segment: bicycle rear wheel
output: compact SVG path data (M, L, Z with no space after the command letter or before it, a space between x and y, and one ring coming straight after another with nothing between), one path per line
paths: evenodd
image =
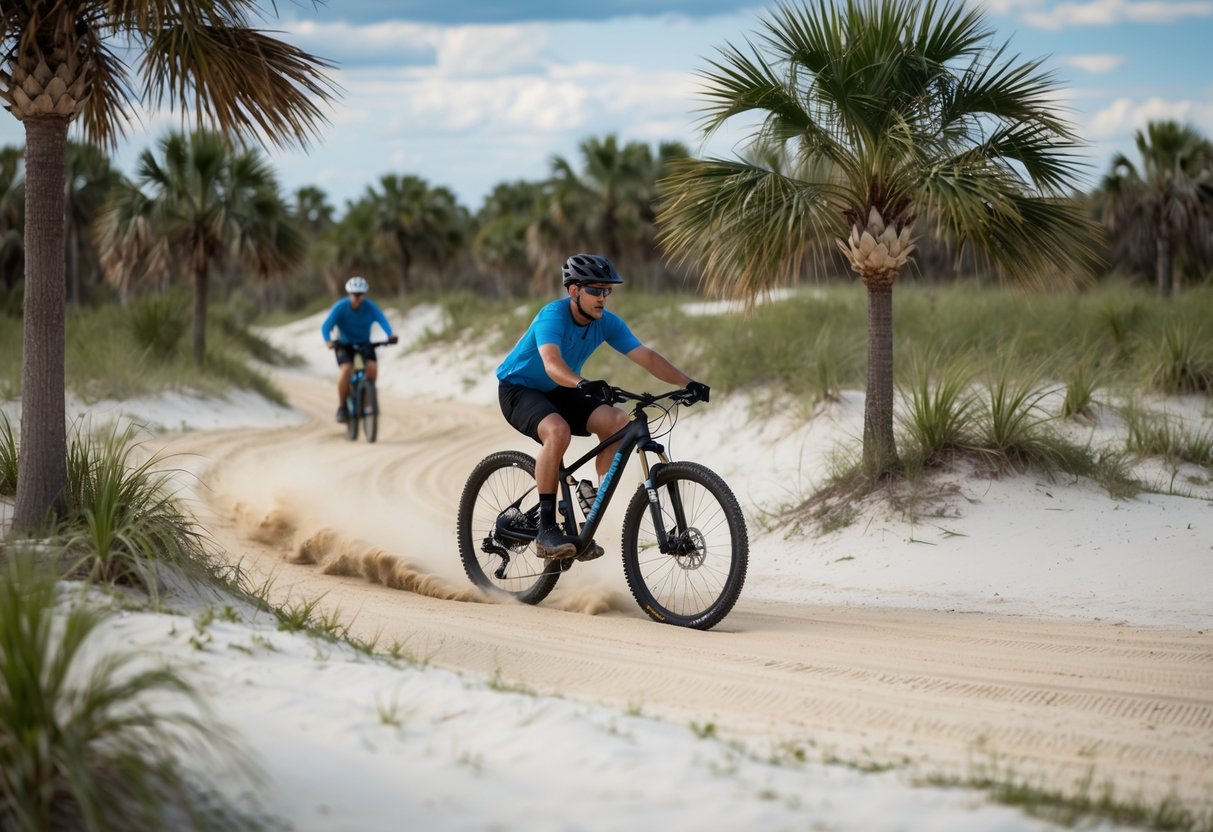
M538 524L538 499L534 477L534 458L518 450L493 453L478 463L469 476L459 502L457 531L460 557L467 575L475 585L490 593L509 595L522 603L537 604L552 591L561 573L561 562L544 560L535 554L534 540Z
M373 443L377 440L378 411L377 391L374 382L368 379L363 381L359 393L360 404L359 411L363 424L364 436L369 443Z
M693 462L676 462L654 467L652 480L657 492L659 513L669 544L667 553L661 552L648 494L642 485L629 503L622 525L622 545L625 576L636 601L649 616L659 622L706 630L718 624L731 610L742 591L748 564L748 536L742 511L728 485L710 469Z

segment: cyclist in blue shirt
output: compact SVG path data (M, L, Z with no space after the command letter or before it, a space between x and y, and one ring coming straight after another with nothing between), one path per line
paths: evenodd
M555 522L555 504L559 469L572 435L587 436L593 433L601 442L625 426L629 418L625 411L612 406L611 384L603 380L589 380L580 375L585 361L604 341L662 381L690 389L700 401L708 401L709 386L695 381L655 351L643 345L621 318L605 308L606 299L623 279L606 257L581 253L568 258L562 270L566 296L545 305L497 370L500 405L505 418L515 429L542 444L536 458L535 475L540 507L540 521L535 547L540 558L563 559L578 556L573 539L561 533ZM614 448L607 448L595 459L600 480L611 464ZM595 543L577 557L584 561L602 555L602 548Z
M349 394L355 352L363 357L366 377L373 382L377 377L377 360L374 346L370 346L372 325L378 323L388 338L389 343L394 344L399 341L387 319L375 303L366 298L369 286L365 278L353 275L344 285L348 296L335 303L321 326L321 333L328 347L334 350L340 370L338 386L339 400L336 417L338 422L345 422L348 418L344 403ZM338 335L333 336L334 327Z

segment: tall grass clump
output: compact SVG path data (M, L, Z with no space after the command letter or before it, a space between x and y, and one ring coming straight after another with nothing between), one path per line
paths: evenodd
M4 412L0 411L0 496L12 496L16 492L18 469L18 449L15 435L8 417Z
M1069 366L1064 376L1065 394L1061 407L1061 417L1068 419L1082 419L1093 420L1095 416L1095 403L1094 394L1104 381L1104 373L1091 355L1087 354Z
M907 374L909 380L899 385L904 406L897 414L902 428L912 448L904 448L908 461L911 453L921 465L931 465L941 461L953 452L972 447L972 423L979 404L972 388L973 372L970 362L963 356L942 363L938 351L930 350L923 356L912 356Z
M256 819L242 818L197 784L206 764L243 765L225 731L213 722L192 685L173 668L142 669L135 652L97 652L95 636L112 612L77 597L60 612L55 563L36 565L27 553L9 550L7 564L0 564L0 830L90 830L215 829L248 828ZM182 769L181 758L194 763L189 773Z
M1151 411L1135 403L1131 403L1122 410L1127 433L1125 445L1127 452L1144 457L1158 457L1171 464L1186 462L1205 467L1213 467L1213 427L1202 429L1188 429L1179 421L1167 415Z
M1037 467L1047 472L1061 468L1073 474L1078 462L1072 448L1050 427L1054 417L1045 410L1041 403L1052 391L1041 386L1041 374L1039 370L1023 373L1017 371L1010 359L1003 359L985 384L986 397L981 403L976 446L997 466L1021 470L1031 467Z
M1204 393L1213 392L1213 334L1184 323L1174 323L1165 327L1155 348L1154 357L1149 368L1150 383L1153 388L1167 394Z
M190 579L201 580L214 570L203 533L181 509L169 491L169 474L156 470L162 459L155 455L140 461L133 426L120 430L116 425L99 434L84 433L78 425L68 440L66 512L59 525L58 536L65 540L74 573L85 576L91 580L135 586L157 598L159 567L170 567Z
M1147 317L1146 309L1141 301L1122 292L1113 292L1104 297L1096 312L1096 336L1109 343L1117 357L1125 357L1132 352L1133 345Z

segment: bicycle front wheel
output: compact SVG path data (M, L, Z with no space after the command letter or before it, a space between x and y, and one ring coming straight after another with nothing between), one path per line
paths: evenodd
M728 485L713 471L695 462L673 462L654 468L652 477L658 500L653 506L642 484L627 507L622 528L622 547L625 576L636 602L654 621L705 630L717 625L731 610L742 591L748 564L748 536L742 511ZM653 513L658 513L667 541L667 552L661 551Z
M492 594L505 594L527 604L538 604L552 591L561 573L560 562L540 559L535 552L534 540L538 525L538 499L534 475L535 460L530 456L517 450L492 453L474 468L465 485L459 502L457 531L460 557L467 575L475 585Z
M347 396L345 405L347 418L346 423L346 428L347 436L350 441L355 441L358 436L358 429L359 415L357 405L360 386L354 388L349 396Z
M367 380L362 383L359 396L360 404L359 412L363 425L363 430L366 440L370 443L374 443L377 438L378 416L378 408L377 391L373 381Z

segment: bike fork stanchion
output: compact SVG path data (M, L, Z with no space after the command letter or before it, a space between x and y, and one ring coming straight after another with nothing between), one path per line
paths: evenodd
M659 549L662 554L669 554L671 550L670 535L666 528L661 503L661 495L654 482L654 477L644 453L639 452L644 479L643 486L647 494L650 513L652 518ZM683 535L689 527L676 480L672 480L667 487L670 505L675 521L675 525L672 531L677 535ZM668 464L669 458L663 453L659 453L660 464Z

